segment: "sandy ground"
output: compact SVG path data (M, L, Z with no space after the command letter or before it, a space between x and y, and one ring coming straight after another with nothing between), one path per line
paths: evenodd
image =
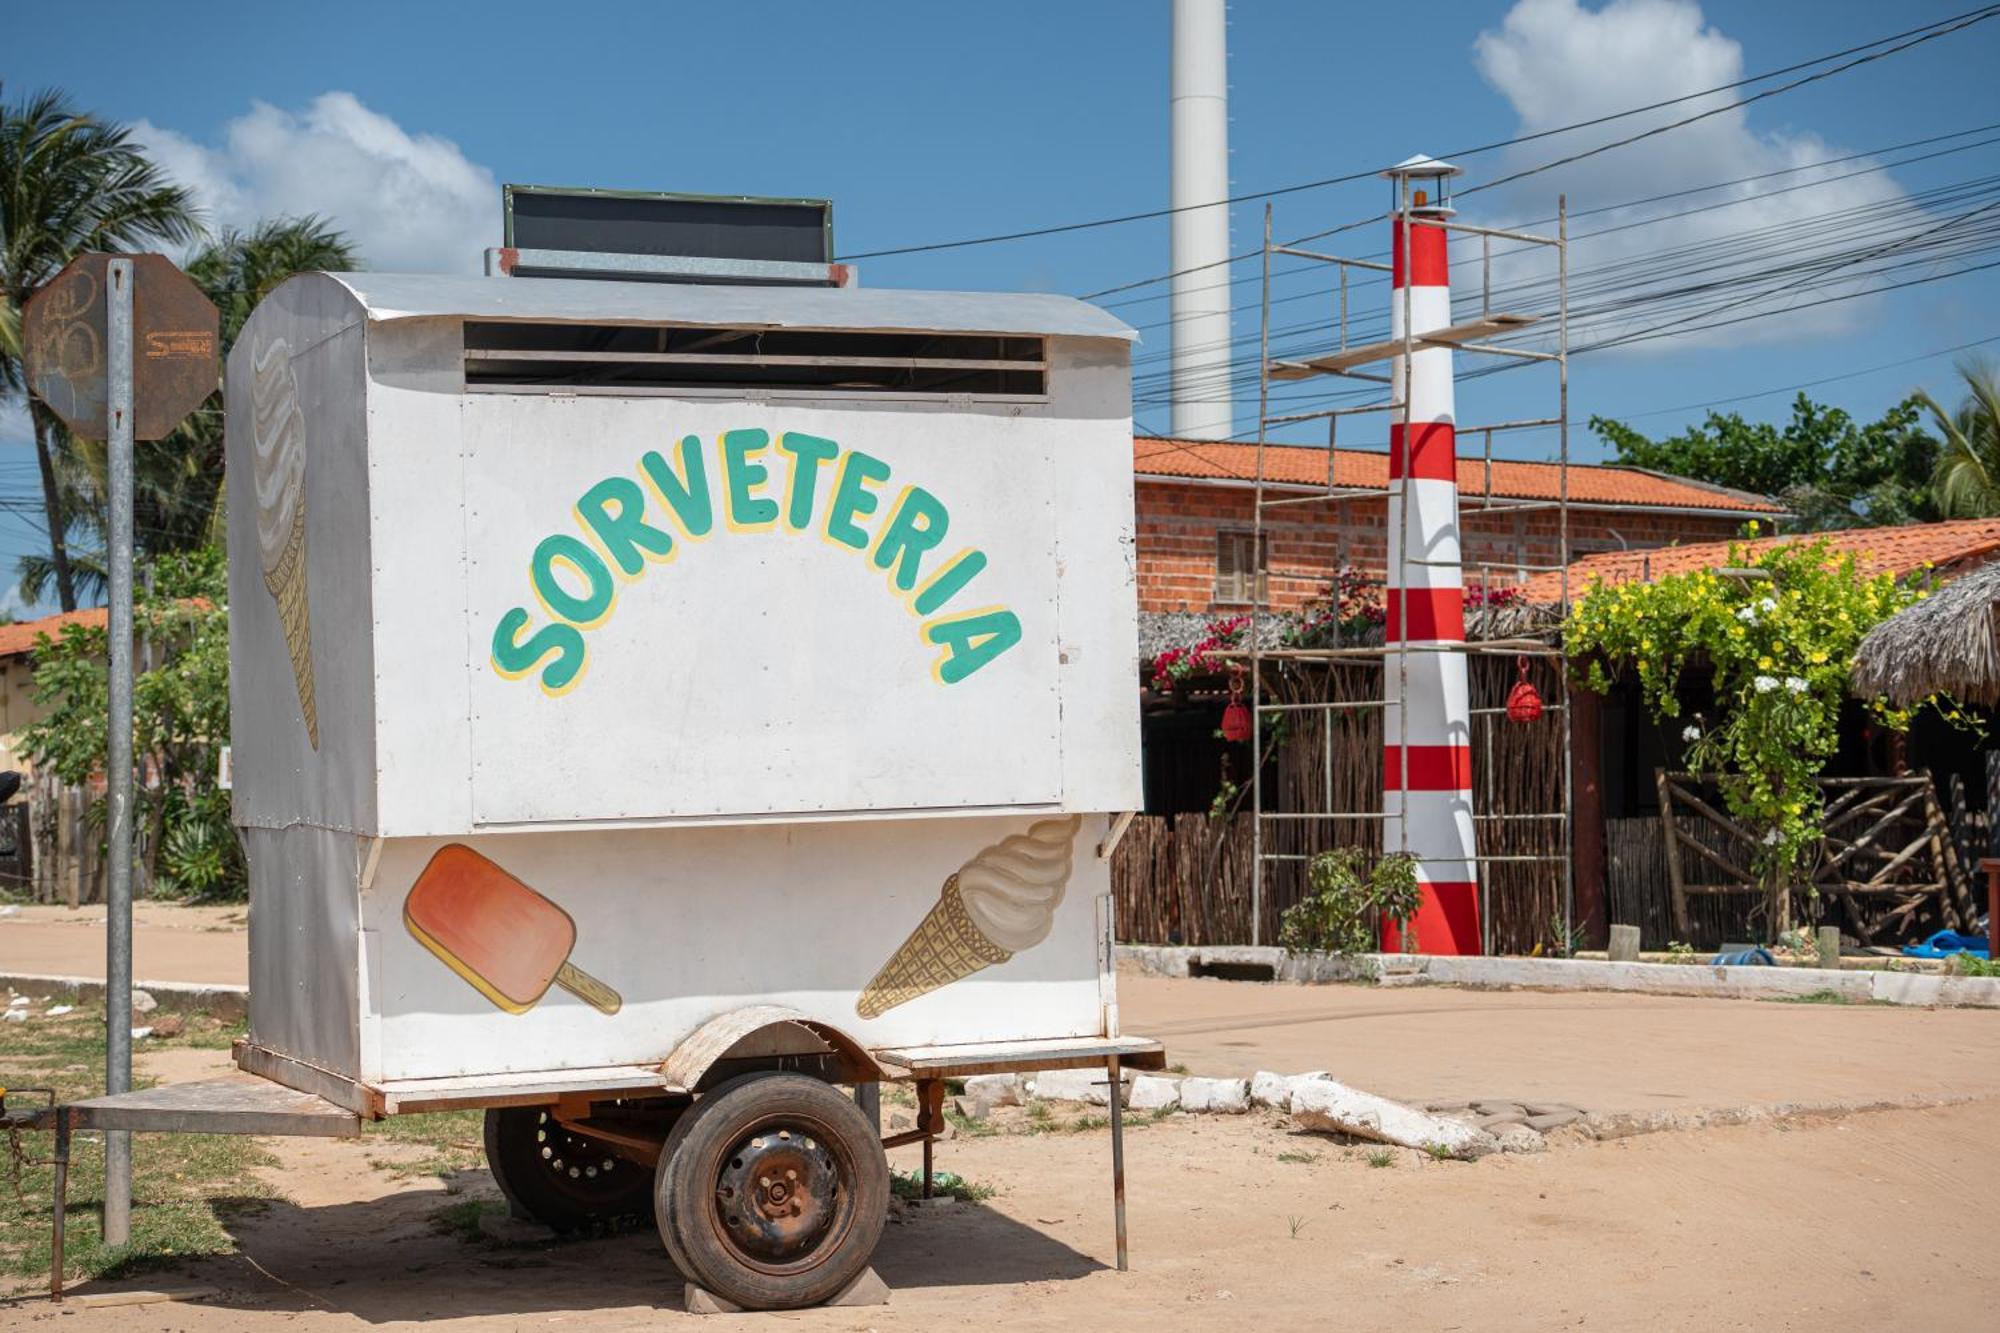
M2000 1202L2000 1016L1986 1013L1619 996L1171 981L1128 973L1120 982L1127 1027L1166 1038L1171 1059L1205 1073L1326 1068L1374 1090L1415 1099L1503 1097L1572 1101L1598 1111L1709 1107L1778 1102L1864 1103L1929 1097L1955 1104L1597 1141L1559 1135L1547 1155L1440 1164L1408 1151L1376 1169L1361 1149L1291 1132L1277 1116L1169 1119L1128 1133L1133 1271L1113 1272L1107 1137L1098 1132L960 1139L939 1146L939 1165L1000 1190L990 1204L916 1214L888 1228L876 1265L894 1294L887 1307L750 1317L745 1324L843 1330L931 1328L966 1317L1014 1329L1133 1328L1164 1318L1222 1330L1287 1319L1303 1327L1430 1329L1703 1329L1755 1321L1771 1328L1974 1327ZM402 1178L377 1166L396 1144L275 1140L281 1202L231 1220L241 1254L84 1290L208 1288L199 1302L56 1311L39 1302L0 1306L0 1328L255 1333L438 1326L473 1333L546 1327L614 1330L697 1324L680 1312L681 1284L650 1232L568 1243L493 1247L434 1232L430 1217L459 1197L494 1197L485 1172ZM242 975L242 932L227 912L154 909L139 921L141 975L219 981ZM0 921L0 970L61 971L101 949L101 929L43 909ZM227 1065L221 1051L141 1051L141 1071L172 1082L206 1076Z
M139 901L134 912L134 977L140 980L244 985L248 978L246 909L242 905L197 908ZM0 973L103 977L106 965L105 910L102 906L75 908L26 904L0 919Z
M1593 1110L1669 1110L1795 1102L1842 1104L2000 1094L2000 1015L1993 1012L1565 992L1479 991L1442 987L1307 986L1157 978L1121 971L1118 994L1126 1029L1164 1040L1171 1060L1201 1074L1322 1071L1388 1096L1419 1102L1457 1098L1569 1102Z
M1127 967L1119 980L1125 1030L1164 1039L1171 1061L1200 1074L1245 1076L1261 1068L1290 1073L1321 1069L1372 1091L1417 1102L1459 1098L1557 1101L1603 1111L1698 1109L1793 1102L1851 1105L2000 1094L2000 1015L1985 1012L1842 1006L1611 994L1470 991L1430 987L1300 986L1149 977ZM241 983L248 973L243 909L141 904L135 922L135 972L141 979ZM102 976L103 910L30 907L0 921L0 971Z
M1402 1154L1391 1168L1370 1168L1360 1150L1289 1132L1272 1116L1169 1120L1128 1134L1133 1271L1114 1272L1104 1133L957 1140L939 1147L940 1165L1000 1189L990 1204L916 1215L888 1228L876 1264L893 1293L888 1306L746 1317L745 1325L847 1330L931 1329L968 1318L1011 1329L1138 1328L1164 1318L1222 1330L1282 1319L1304 1326L1427 1329L1708 1329L1755 1321L1776 1330L1980 1326L1978 1282L2000 1214L2000 1099L1961 1105L1560 1146L1546 1155L1458 1165ZM428 1325L473 1333L534 1328L631 1329L700 1325L680 1311L680 1284L651 1234L495 1249L433 1232L428 1218L458 1192L490 1197L485 1173L399 1180L367 1163L383 1145L278 1140L283 1165L272 1177L290 1199L234 1222L242 1254L119 1285L214 1289L198 1302L55 1312L42 1302L0 1307L0 1325L97 1332L293 1333ZM180 1060L172 1075L198 1077L198 1061Z

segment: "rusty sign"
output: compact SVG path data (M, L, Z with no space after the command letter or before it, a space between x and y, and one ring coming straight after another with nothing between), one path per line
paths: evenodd
M219 313L201 290L164 256L156 254L125 256L94 253L77 257L25 304L22 320L23 357L29 386L80 438L107 439L108 368L106 272L112 258L129 257L133 263L133 373L134 437L140 441L163 438L218 387Z

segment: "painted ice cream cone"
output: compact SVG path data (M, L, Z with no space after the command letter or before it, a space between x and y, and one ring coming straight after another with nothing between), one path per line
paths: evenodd
M856 1008L862 1018L872 1018L987 967L1002 963L1047 938L1071 872L1073 842L1082 817L1042 821L983 850L946 880L937 903L861 992Z
M317 749L318 737L310 622L306 577L305 426L289 346L278 338L258 349L253 362L253 462L257 531L265 583L278 605L298 695L311 746Z

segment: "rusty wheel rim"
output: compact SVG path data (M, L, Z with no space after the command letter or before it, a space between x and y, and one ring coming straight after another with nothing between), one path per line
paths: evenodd
M562 1192L583 1202L591 1203L621 1194L630 1187L636 1168L616 1157L602 1145L569 1130L544 1112L539 1116L535 1132L537 1162Z
M745 1132L717 1162L709 1216L717 1237L747 1266L772 1275L794 1275L817 1267L836 1250L852 1222L852 1193L846 1183L853 1165L823 1126L799 1117L783 1117L760 1123Z

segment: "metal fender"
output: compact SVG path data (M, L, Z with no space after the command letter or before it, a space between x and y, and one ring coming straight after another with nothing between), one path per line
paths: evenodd
M840 1082L876 1082L886 1077L881 1067L858 1041L834 1026L783 1005L753 1005L729 1011L708 1019L675 1048L662 1065L663 1081L670 1086L694 1090L711 1067L748 1038L767 1031L789 1027L803 1030L832 1052L841 1067Z

